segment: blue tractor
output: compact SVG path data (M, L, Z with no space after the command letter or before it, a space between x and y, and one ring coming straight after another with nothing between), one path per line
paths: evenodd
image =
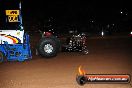
M31 59L32 58L30 46L29 36L28 34L24 32L24 29L22 23L21 7L21 3L19 3L19 9L12 10L8 9L10 10L4 10L6 19L5 26L6 24L6 27L0 28L0 62L3 62L4 58L6 57L8 61L24 61L28 59ZM13 25L16 24L18 25L14 27L16 28L12 27L7 27L6 23L7 24L9 25L9 24Z

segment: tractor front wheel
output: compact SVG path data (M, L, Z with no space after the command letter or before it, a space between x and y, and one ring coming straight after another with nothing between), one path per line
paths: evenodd
M56 56L58 52L60 47L58 46L60 45L56 38L52 37L45 37L41 39L38 45L38 53L43 57L47 57L47 58Z

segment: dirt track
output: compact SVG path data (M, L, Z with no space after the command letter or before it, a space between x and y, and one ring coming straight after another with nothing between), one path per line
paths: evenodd
M82 87L77 84L75 79L78 72L78 68L81 64L86 71L86 72L92 74L92 73L101 74L131 74L132 76L132 39L126 38L110 38L106 39L88 39L88 43L89 53L88 55L83 55L80 53L69 53L63 52L59 53L57 57L50 59L45 59L39 56L35 56L34 54L32 60L23 62L5 62L0 64L0 88L132 88L132 86L129 85L131 84L87 84Z

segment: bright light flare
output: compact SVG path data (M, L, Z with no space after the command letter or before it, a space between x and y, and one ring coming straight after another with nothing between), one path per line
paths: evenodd
M104 32L102 30L101 35L104 36Z
M82 70L82 66L79 66L78 71L79 71L79 75L85 75L86 74L84 70Z

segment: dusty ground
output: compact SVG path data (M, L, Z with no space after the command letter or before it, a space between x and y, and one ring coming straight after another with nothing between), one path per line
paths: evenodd
M132 76L132 39L126 38L127 37L121 38L114 38L98 39L94 38L88 39L88 43L89 53L88 55L83 55L80 53L69 53L63 52L59 53L57 57L50 59L45 59L39 56L35 56L34 54L32 60L23 62L5 62L0 64L0 88L132 88L131 84L87 84L83 86L80 86L77 84L75 79L78 72L78 68L81 64L86 71L86 72L92 74L92 73L101 74L131 74ZM34 40L34 44L36 43Z

